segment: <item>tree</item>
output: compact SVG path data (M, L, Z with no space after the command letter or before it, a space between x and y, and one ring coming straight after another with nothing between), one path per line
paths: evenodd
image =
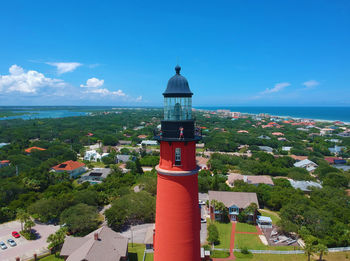
M77 233L80 235L85 235L90 232L96 229L98 224L97 217L98 217L97 212L95 207L91 206L81 203L64 210L60 217L60 224L66 224L68 228L73 234Z
M53 234L49 235L49 236L47 239L47 243L49 243L48 249L56 248L63 244L64 242L67 231L67 228L65 227L61 227L60 229Z
M324 260L322 259L323 255L327 255L328 251L327 245L326 247L324 244L319 243L319 245L318 243L315 247L316 252L319 253L319 261L320 261Z
M25 222L24 227L25 231L30 232L31 232L31 228L36 225L35 224L30 218Z
M311 254L312 256L316 251L315 245L314 244L316 240L316 238L312 236L308 236L305 238L305 242L304 251L305 255L307 255L308 259L308 261L310 261Z
M17 212L16 220L17 218L21 223L21 229L23 232L23 223L27 222L30 218L30 215L23 209L18 209Z
M211 243L213 248L214 246L214 244L219 244L219 233L217 228L215 224L211 222L211 224L210 222L207 229L208 233L207 240L210 245Z

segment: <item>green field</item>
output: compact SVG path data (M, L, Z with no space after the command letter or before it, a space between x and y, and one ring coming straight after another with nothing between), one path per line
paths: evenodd
M217 222L215 221L214 223L217 227L218 228L219 236L220 243L217 245L215 245L215 248L222 248L229 249L230 247L230 241L231 237L232 225L231 223L223 223ZM213 222L211 221L207 220L210 222Z
M285 255L263 254L254 254L244 255L240 253L236 252L234 254L236 257L236 261L307 261L307 256L303 254L291 255ZM349 261L350 259L350 252L342 252L338 253L330 253L327 255L323 257L323 261ZM318 256L316 255L311 258L312 261L317 260L318 260Z
M257 250L294 250L294 246L265 246L260 240L257 234L235 234L235 238L234 247L236 249L240 249L244 247L247 247L248 249Z
M129 243L128 246L129 260L132 261L142 261L143 259L144 251L145 249L145 245L143 244L138 244L134 243L134 244Z
M256 233L257 231L256 226L245 223L243 223L237 222L236 225L235 231L238 232L254 232Z

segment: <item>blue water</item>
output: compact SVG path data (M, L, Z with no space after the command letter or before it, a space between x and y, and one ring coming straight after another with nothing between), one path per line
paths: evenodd
M20 115L4 117L1 117L0 120L18 119L22 119L26 120L30 119L47 118L61 118L66 117L81 116L85 116L88 114L85 112L81 112L66 110L39 110L35 111L12 111L15 112L22 112L27 113L29 114L24 115ZM34 114L30 114L30 113L32 113Z
M197 107L195 108L209 110L226 109L235 112L248 113L253 114L266 113L271 115L280 116L287 116L297 118L302 118L324 120L350 122L350 107L278 107L254 106L250 107L246 106L221 106L219 107Z

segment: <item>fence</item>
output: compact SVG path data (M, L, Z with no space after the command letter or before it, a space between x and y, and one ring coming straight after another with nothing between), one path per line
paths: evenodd
M47 249L43 249L38 253L36 253L36 260L34 254L30 256L24 256L20 257L20 261L27 261L40 260L42 258L47 256L51 254L51 251Z

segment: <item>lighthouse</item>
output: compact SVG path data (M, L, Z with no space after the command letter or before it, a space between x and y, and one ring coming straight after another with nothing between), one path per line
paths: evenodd
M196 162L196 142L201 139L200 134L195 127L195 121L192 116L192 97L193 93L190 90L188 82L180 73L181 67L177 65L175 68L176 74L169 79L166 90L163 94L164 98L164 117L161 123L161 129L155 138L160 142L160 158L159 165L156 166L157 174L157 185L156 218L154 242L154 261L200 261L200 210L198 202L198 168Z

